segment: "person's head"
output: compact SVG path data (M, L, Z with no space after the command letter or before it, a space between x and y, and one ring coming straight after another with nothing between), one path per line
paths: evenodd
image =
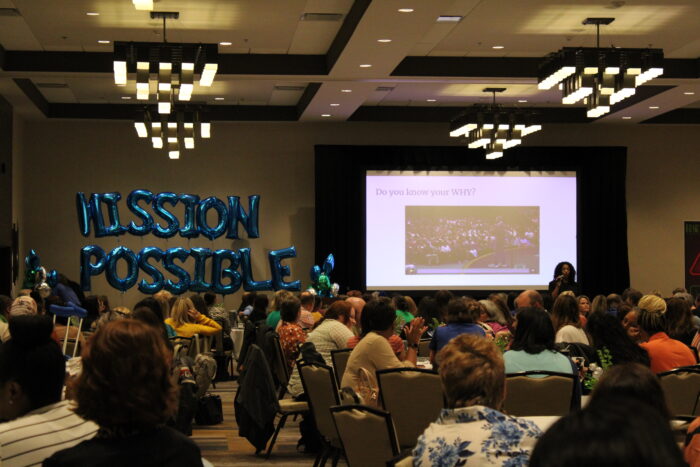
M162 302L153 297L146 297L140 301L134 306L134 310L141 307L144 307L149 309L157 316L160 321L164 321L168 316L164 312L162 308Z
M331 304L324 316L323 320L329 319L333 319L337 320L349 328L350 328L356 324L356 317L354 307L346 300L344 301L336 301Z
M40 290L33 290L30 294L30 296L34 301L36 305L37 309L37 314L44 314L46 310L45 311L45 306L44 299L39 291Z
M556 298L553 306L551 315L554 327L556 332L562 327L566 325L572 325L580 328L580 323L578 306L575 298L565 295L563 295Z
M171 313L171 302L175 297L171 293L166 290L162 290L153 295L153 299L157 300L160 305L162 315L164 319L170 317Z
M157 330L166 342L168 341L168 336L164 321L153 309L148 306L141 306L137 305L129 316L132 319L143 322Z
M216 301L216 294L212 292L208 291L203 294L203 296L204 302L207 308L213 307Z
M584 295L579 295L577 298L578 309L580 314L587 316L591 310L591 302L588 296Z
M608 310L618 310L619 307L622 303L622 299L620 295L613 293L614 294L609 294L606 298L607 302L607 306Z
M641 338L639 326L638 322L639 314L639 309L635 307L630 309L624 315L622 319L621 323L627 334L632 340L636 342L640 342Z
M481 300L478 302L482 305L483 313L481 317L481 321L488 322L496 322L504 326L508 324L506 318L494 301L488 300Z
M36 315L38 312L38 308L36 303L34 299L29 296L20 296L15 299L10 307L9 316L14 317L24 315Z
M670 420L671 415L666 403L663 390L657 377L648 366L637 363L624 363L607 369L596 385L591 398L591 402L612 397L618 397L635 401L640 404L652 407L666 420Z
M440 307L438 303L434 298L428 296L424 296L420 301L418 307L418 316L423 318L426 325L433 326L436 320L439 323L442 319L440 312Z
M695 297L694 305L696 308L700 308L700 294L697 294Z
M633 307L638 306L639 301L643 295L639 290L632 288L628 288L623 291L622 298L624 302Z
M667 310L665 314L666 327L666 331L669 336L673 338L677 338L694 331L693 316L690 305L684 298L672 297L667 304Z
M476 323L484 312L483 305L474 300L467 300L463 298L454 298L447 304L447 323L463 323L467 324L472 323Z
M679 467L685 465L681 452L676 443L669 424L656 410L637 401L618 397L605 397L589 404L584 410L572 412L563 417L550 427L538 441L529 459L529 467L553 467L628 466L651 467Z
M88 318L94 319L98 317L100 313L102 304L97 295L88 295L82 303L83 307L87 312Z
M535 290L526 290L521 292L515 300L515 305L516 309L530 307L543 308L543 302L541 294Z
M53 323L48 316L26 314L14 317L8 324L12 338L0 346L0 421L11 420L38 408L58 402L61 398L62 389L65 376L65 358L59 346L51 337Z
M362 321L362 331L364 335L370 332L384 333L392 330L396 316L395 309L391 300L386 297L379 297L368 302L365 306L361 317Z
M673 289L672 294L673 295L675 295L681 293L687 293L687 291L685 287L677 287Z
M638 319L638 324L642 340L647 340L652 336L660 332L665 332L666 326L666 321L663 314L655 311L649 311L645 309L640 309Z
M576 275L576 271L574 267L569 261L564 261L557 264L554 271L554 279L558 278L559 276L563 276L566 281L571 282L575 282Z
M351 304L355 311L356 319L359 324L359 319L366 304L366 303L362 298L354 296L349 296L345 301Z
M82 372L73 386L77 404L76 413L87 420L92 420L103 429L128 431L150 429L162 424L173 414L177 405L176 389L171 381L170 368L171 355L157 330L143 322L131 319L108 322L98 330L87 343L82 355Z
M591 313L607 313L608 308L607 303L607 299L603 294L595 296L591 305Z
M188 312L195 309L194 305L190 298L177 298L171 309L171 318L174 323L176 328L181 326L186 323L190 323L194 321L193 320Z
M630 362L635 362L649 365L649 357L646 351L638 345L636 340L631 337L618 319L607 313L592 313L587 320L586 329L590 336L591 344L596 350L601 351L607 350L610 354L613 365Z
M203 315L209 316L208 308L202 296L198 294L193 294L189 297L196 310Z
M395 308L395 309L403 311L408 311L407 308L408 308L408 304L405 297L399 294L397 294L392 297L392 301Z
M408 296L404 296L404 298L406 302L406 308L404 311L410 312L413 316L417 316L417 306L415 302L412 297Z
M648 294L641 297L639 301L638 306L641 310L645 310L651 312L662 314L666 313L667 307L666 301L662 298L656 295L652 294Z
M258 296L257 294L253 303L253 307L254 311L266 313L269 305L269 300L267 296L268 295L260 294Z
M301 306L304 310L312 312L314 308L314 294L307 291L305 291L300 294L299 300L300 299Z
M274 311L280 311L282 302L289 297L294 297L293 293L287 290L282 289L277 291L274 293L273 302L272 306Z
M111 310L109 299L106 295L103 295L99 296L99 301L101 302L103 309L102 311L107 311Z
M469 334L462 334L449 341L438 354L439 372L448 408L456 408L481 405L495 409L499 409L503 403L505 392L505 373L503 357L501 352L493 342L482 337Z
M241 297L241 303L239 307L238 311L243 311L246 307L254 305L255 299L257 295L257 293L253 291L249 292L244 292Z
M280 308L279 308L281 320L288 323L293 323L297 321L299 317L301 306L299 299L294 296L290 294L280 304Z
M441 307L446 307L450 300L454 299L454 294L448 290L437 290L434 295L434 298Z
M555 333L552 321L547 313L543 309L530 307L520 309L516 318L514 338L510 348L513 350L522 350L530 354L537 354L546 350L554 350L555 338Z

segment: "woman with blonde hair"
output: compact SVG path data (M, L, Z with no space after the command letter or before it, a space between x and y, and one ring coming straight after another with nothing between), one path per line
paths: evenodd
M153 295L153 298L157 300L160 305L161 309L162 315L166 318L170 317L170 302L173 297L171 293L166 290L162 290Z
M213 335L221 331L222 327L215 321L198 312L189 298L177 298L171 311L171 317L166 319L165 323L171 326L180 337L191 337L196 334L207 336Z

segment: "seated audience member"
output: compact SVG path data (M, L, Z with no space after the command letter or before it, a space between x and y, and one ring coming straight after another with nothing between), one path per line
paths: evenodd
M171 317L166 319L165 323L171 326L180 337L191 337L197 334L207 336L211 336L221 331L221 326L216 322L197 311L189 298L178 298L175 302L171 312Z
M354 336L351 330L355 324L355 310L347 299L346 301L335 301L327 310L325 315L313 331L308 334L306 341L314 344L316 350L322 357L328 366L333 366L331 355L331 351L336 350L345 349L348 339ZM304 391L296 368L294 366L288 386L291 396L297 397Z
M171 293L166 290L161 290L153 295L153 297L160 305L160 310L158 313L162 315L164 320L170 317L171 301L176 298Z
M171 325L166 323L166 309L169 313L170 306L167 300L155 298L160 292L152 297L147 297L137 303L134 308L134 312L141 307L147 308L153 312L164 324L167 336L167 338L172 338L177 336L177 334ZM163 308L164 306L168 308Z
M622 317L621 323L627 334L634 342L639 343L641 342L641 336L638 324L639 310L637 307L631 308L625 304L621 306L620 310Z
M189 297L193 304L195 309L201 314L209 318L211 318L209 315L209 310L203 298L200 294L191 294Z
M657 313L661 315L665 314L667 310L667 306L666 301L662 298L656 295L652 294L648 294L641 297L638 304L638 308L645 311Z
M430 351L430 359L435 365L435 358L438 352L453 338L462 334L473 334L482 337L486 335L482 327L477 324L484 307L477 301L460 298L455 298L448 303L447 314L447 325L436 329L429 345Z
M494 301L488 300L480 300L479 302L484 308L479 320L490 327L495 334L503 333L504 332L509 333L510 331L508 327L508 321Z
M579 467L602 466L669 467L680 467L686 465L667 421L653 408L636 400L614 397L606 397L590 403L584 410L572 412L552 425L539 440L530 458L529 467Z
M426 326L427 324L428 329L425 337L432 338L435 330L440 326L442 318L439 305L435 299L426 295L420 301L418 307L418 316L424 319Z
M596 313L600 313L607 314L608 309L607 304L607 300L606 296L602 295L598 295L594 297L594 298L591 304L591 310L589 315Z
M574 368L570 359L555 350L555 334L551 320L544 310L536 308L521 308L516 318L516 326L514 338L509 351L504 352L505 374L537 370L573 374Z
M254 323L257 322L266 320L267 316L267 309L269 304L269 300L267 295L261 294L260 295L256 295L253 304L253 308L251 312L248 316L248 320Z
M505 318L508 328L513 332L513 324L514 318L507 305L508 294L503 293L492 293L488 296L488 300L492 302L497 306L500 311L501 315Z
M392 297L392 301L393 305L396 310L396 318L395 323L396 333L399 334L405 325L409 324L413 320L415 316L408 310L408 303L405 297L401 295L397 294Z
M433 297L436 301L440 309L440 315L441 317L440 322L446 322L447 310L447 305L449 301L455 298L454 294L448 290L439 290L435 292Z
M528 307L543 308L543 300L541 294L535 290L525 290L518 295L514 302L515 308L516 309Z
M588 296L584 295L580 295L577 297L577 301L579 312L580 320L583 326L585 326L587 318L590 313L591 309L591 302Z
M606 370L601 378L597 383L590 399L595 402L609 398L620 398L628 400L633 400L640 404L654 408L668 423L671 419L662 388L656 375L646 366L636 363L622 363Z
M228 314L224 308L216 305L216 295L212 292L205 292L203 298L209 317L218 323L222 326L224 338L226 336L230 336L231 328L231 323Z
M93 329L96 330L100 327L108 322L121 319L128 317L130 310L125 307L115 307L113 310L106 305L104 305L105 309L104 310L99 317L93 324Z
M689 347L677 340L670 338L665 331L665 323L664 316L659 312L642 309L639 316L639 326L643 343L639 344L647 351L651 361L651 370L655 373L659 373L683 366L695 365L696 361L695 357Z
M202 466L200 451L194 442L171 428L165 426L165 421L175 412L177 405L176 389L171 380L170 363L171 355L159 333L149 325L133 319L126 319L108 323L100 328L90 340L82 356L82 373L76 380L74 389L77 405L75 413L100 425L97 437L56 453L43 464L48 467L61 467L85 465L96 466L127 466L132 465L155 466Z
M291 373L296 359L299 353L298 345L306 342L306 334L303 329L299 326L298 322L300 310L300 300L292 295L290 295L280 303L280 313L281 321L278 327L279 341L287 363L289 372Z
M273 309L267 316L266 320L266 324L273 329L276 329L279 323L280 319L280 308L282 301L289 297L293 297L292 293L286 290L277 290L274 295L272 307Z
M618 317L618 309L622 303L622 299L620 295L614 293L610 294L606 297L607 305L607 309L608 313L615 317Z
M12 299L4 295L0 295L0 342L4 342L10 339L8 320L9 316L10 308L12 304Z
M351 329L354 335L360 335L360 328L361 318L362 312L366 303L362 298L354 296L350 296L345 300L351 304L355 312L355 324ZM320 312L319 315L324 316L320 314Z
M36 315L38 312L38 308L37 304L35 300L29 296L20 296L15 299L10 307L9 314L10 318L17 316L26 315Z
M627 304L632 307L637 307L639 302L643 295L640 291L632 288L628 288L623 291L622 298L623 302Z
M299 296L301 307L297 324L304 330L308 330L312 329L317 321L313 313L315 300L315 295L307 291L303 291ZM318 312L319 320L322 315Z
M672 338L680 341L687 345L691 345L694 337L697 332L697 328L693 322L693 316L689 302L682 298L674 297L667 301L667 310L664 316L667 334Z
M356 325L356 334L349 338L346 344L346 347L352 349L355 347L368 331L364 331L365 329L369 329L368 315L366 315L360 311L359 319L358 321L356 312ZM404 341L396 334L393 333L388 339L389 344L399 360L404 360L405 354Z
M505 384L504 363L499 348L492 342L474 335L460 335L449 342L439 353L440 367L439 371L448 408L443 410L435 423L431 423L418 440L413 453L415 466L437 466L480 465L521 466L527 465L529 455L541 433L540 429L531 421L499 413L505 397Z
M368 302L363 312L363 331L364 335L354 348L350 355L342 378L341 387L349 386L359 393L363 393L361 386L363 379L360 373L366 374L370 388L377 395L378 389L375 375L377 370L415 366L417 360L418 344L421 336L426 329L421 318L414 319L405 329L406 338L408 346L404 362L398 359L388 340L394 333L395 310L390 300L383 297ZM368 405L378 405L378 398L364 401Z
M88 295L83 302L83 308L87 311L87 315L85 319L83 325L85 330L94 330L95 323L101 315L105 310L104 304L101 301L97 295Z
M168 327L150 307L137 305L131 314L130 318L147 324L157 330L158 333L162 336L168 347L170 350L172 348L172 344L169 340L170 336L167 329ZM175 333L172 337L177 335Z
M620 322L614 316L604 313L594 313L589 316L586 328L591 338L591 344L596 351L599 361L606 351L612 360L611 364L616 365L626 363L639 363L649 368L650 362L648 353L630 338Z
M81 301L78 296L75 292L70 286L68 278L60 272L57 276L57 281L56 285L52 290L53 295L58 296L62 302L66 304L70 302L78 306L81 306Z
M249 316L253 309L253 306L257 293L253 291L251 292L244 292L241 298L241 303L238 310L239 316Z
M73 446L96 435L98 428L95 424L84 420L73 411L73 405L69 400L60 401L65 377L65 358L60 348L51 337L53 326L51 319L45 316L28 315L13 318L10 324L12 339L0 346L0 420L7 422L0 424L0 465L11 467L38 465L55 452Z
M577 343L589 345L589 341L584 330L582 328L579 315L579 309L575 299L572 297L563 295L557 298L554 304L552 311L551 316L556 334L555 339L555 343Z

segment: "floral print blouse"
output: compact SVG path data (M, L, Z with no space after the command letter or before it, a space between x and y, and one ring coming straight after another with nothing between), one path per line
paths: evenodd
M512 467L527 466L531 452L542 432L534 423L528 420L507 415L485 406L472 406L458 409L443 409L437 421L431 424L419 438L413 453L415 466L427 466L446 467L472 465L490 465Z
M289 368L290 374L294 366L294 363L299 353L298 346L306 341L306 334L298 324L294 323L282 322L278 329L280 344Z

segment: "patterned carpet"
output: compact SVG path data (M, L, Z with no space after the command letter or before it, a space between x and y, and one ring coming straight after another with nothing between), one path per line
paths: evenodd
M296 451L296 444L299 437L298 420L288 419L279 435L272 453L269 459L255 455L255 448L244 438L239 437L233 409L233 401L237 386L236 382L218 382L211 392L221 396L224 414L224 420L222 424L211 426L200 426L194 425L192 438L200 447L203 457L217 467L258 465L313 466L314 456L302 454ZM338 465L346 465L343 461Z

